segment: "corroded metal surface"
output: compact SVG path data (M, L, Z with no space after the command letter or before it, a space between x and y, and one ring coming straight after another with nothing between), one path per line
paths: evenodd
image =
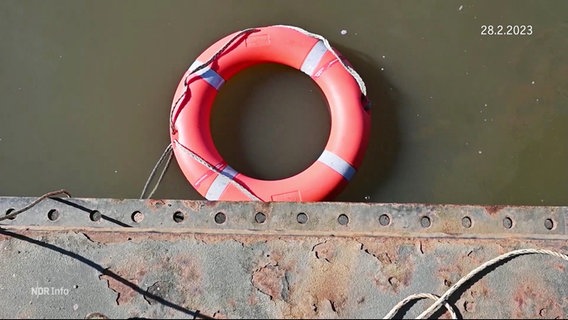
M0 317L81 318L93 312L100 312L110 317L175 318L207 317L224 318L357 318L382 317L400 300L413 293L426 292L441 294L464 275L483 262L508 251L521 248L543 248L567 252L564 219L566 207L500 208L419 205L323 203L309 204L213 203L189 201L153 201L94 199L49 199L13 220L5 222L0 230L0 250L3 259L0 265ZM531 255L508 261L482 274L461 291L455 294L450 301L464 318L564 318L568 316L568 288L565 262L551 257ZM0 211L22 207L33 199L1 198ZM405 317L416 316L427 307L427 302L419 302L406 312ZM225 213L225 223L215 223L215 214ZM298 223L297 218L300 211L307 215L306 223ZM266 215L264 223L257 223L259 211ZM103 217L97 222L90 221L98 213ZM506 218L511 218L512 226L507 230ZM471 228L467 221L462 220L465 215L471 219ZM390 224L385 224L384 215L389 215ZM430 217L430 226L423 219L424 215Z
M200 201L165 200L70 199L61 198L51 198L41 203L16 219L1 222L6 226L44 229L49 228L68 228L94 230L133 228L132 232L138 231L157 230L161 232L198 232L232 234L368 236L397 236L471 238L509 238L513 237L551 239L568 239L568 207L530 207L399 204L321 202L313 203L214 202ZM18 198L0 197L0 213L23 207L34 200L33 198Z

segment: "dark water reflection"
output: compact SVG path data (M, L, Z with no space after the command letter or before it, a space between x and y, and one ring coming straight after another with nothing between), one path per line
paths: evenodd
M0 1L0 195L30 196L65 187L75 196L130 198L137 197L150 170L168 141L168 113L173 91L184 70L202 50L222 36L246 27L279 24L296 25L325 36L349 59L365 79L373 105L372 139L362 168L338 200L355 201L559 205L568 205L568 37L568 2L564 1L428 1ZM263 178L272 179L296 173L316 158L325 144L329 121L324 101L316 86L302 74L279 66L258 66L238 75L223 88L216 102L212 123L214 137L223 155L239 170ZM182 175L174 161L156 197L200 199ZM534 27L532 36L480 36L483 24L529 24Z

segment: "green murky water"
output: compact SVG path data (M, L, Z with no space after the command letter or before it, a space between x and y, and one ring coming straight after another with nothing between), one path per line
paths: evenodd
M168 115L173 91L184 71L205 48L224 35L248 27L281 24L295 25L326 36L353 64L365 80L374 104L372 138L362 169L337 200L353 201L557 205L568 205L568 1L131 1L0 1L0 195L33 196L64 187L77 197L137 198L149 172L168 141ZM301 73L279 66L259 66L241 73L224 86L215 104L212 125L217 146L232 166L247 174L268 179L286 176L300 171L317 158L326 142L329 125L325 102L315 84ZM155 197L200 199L173 162ZM482 36L482 25L532 25L532 36Z

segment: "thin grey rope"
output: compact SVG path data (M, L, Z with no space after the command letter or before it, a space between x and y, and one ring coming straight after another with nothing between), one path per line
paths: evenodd
M151 198L157 189L163 178L168 168L172 158L172 145L170 142L166 148L153 168L145 184L140 196L140 199L144 199L144 195L145 195L151 181L154 177L156 173L157 169L166 158L166 163L161 171L156 183L149 194L146 198L147 199Z

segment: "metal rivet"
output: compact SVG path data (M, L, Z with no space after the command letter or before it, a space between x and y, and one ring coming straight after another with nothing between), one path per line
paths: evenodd
M47 216L50 221L56 221L59 217L59 213L57 209L52 209L48 212Z
M98 210L94 210L90 213L89 217L91 221L96 222L101 220L102 215Z
M383 226L387 226L389 225L391 221L390 217L386 214L381 214L383 215L379 216L379 224Z
M226 219L226 215L222 212L218 212L217 214L216 212L214 219L217 224L221 224L225 223Z
M427 216L423 216L420 220L420 224L423 228L427 228L431 226L431 219Z
M266 220L266 216L265 214L261 212L257 212L255 215L255 221L258 223L264 223Z
M348 216L344 214L340 214L337 219L338 223L341 225L347 225L349 222L349 218Z
M553 220L549 218L544 220L544 225L547 230L552 230L554 228L554 224L555 225Z
M10 208L6 210L5 214L8 215L16 210L14 208ZM9 218L9 220L13 220L17 217L11 217L13 218Z
M301 224L305 224L308 220L308 217L306 213L302 212L300 212L297 216L297 222Z
M144 214L142 212L138 211L134 211L131 216L132 221L136 223L141 223L144 218Z
M511 218L507 217L506 216L503 220L503 224L504 228L509 229L511 229L513 226L513 222Z
M174 211L173 218L174 222L179 223L183 222L185 218L185 217L184 213L180 211L176 211L175 213Z
M470 217L468 216L466 216L462 218L462 226L465 228L471 228L472 224L472 221Z

